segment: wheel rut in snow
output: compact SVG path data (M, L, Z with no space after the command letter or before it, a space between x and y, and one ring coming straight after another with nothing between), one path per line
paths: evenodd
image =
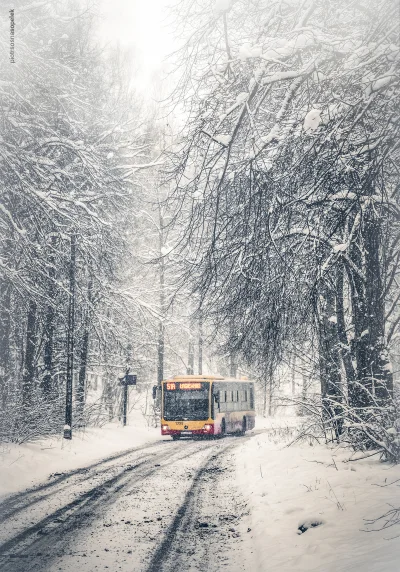
M220 478L225 471L226 460L225 455L239 443L235 438L235 442L229 444L215 452L206 460L196 473L191 486L186 495L171 524L166 531L164 538L154 553L145 572L172 572L178 569L187 570L198 570L206 572L210 572L212 568L209 560L210 540L214 533L218 533L214 542L221 540L221 526L207 521L202 521L200 517L201 512L199 508L204 496L209 496L209 491L216 485L216 479ZM229 521L238 519L236 515L226 514L219 516L220 522L225 519L224 525L230 526Z
M31 558L29 569L34 570L46 569L51 559L52 553L56 557L58 552L63 551L56 549L66 545L77 529L88 525L97 518L96 510L100 505L102 509L108 505L114 502L116 497L127 484L137 483L141 482L163 468L162 461L167 461L169 466L203 451L205 447L190 449L171 443L172 447L162 447L162 451L157 454L140 458L101 483L91 487L72 501L67 503L17 534L0 545L0 569L5 572L21 572L21 559ZM46 553L46 566L39 558ZM115 470L115 465L108 470ZM105 476L103 471L100 476Z
M22 492L14 494L0 503L0 524L4 522L19 512L28 508L28 507L44 500L55 494L59 494L61 487L70 488L71 484L69 480L74 478L76 483L86 480L95 475L99 475L109 470L106 465L115 461L120 461L133 454L143 451L148 451L157 446L160 446L160 441L147 445L126 450L117 454L109 456L87 466L83 467L56 475L55 478L50 475L51 481L28 489ZM162 442L168 445L170 442Z

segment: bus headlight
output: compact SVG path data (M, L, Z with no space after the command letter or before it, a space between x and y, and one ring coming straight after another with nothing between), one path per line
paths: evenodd
M162 425L161 427L162 431L169 431L169 426L167 425Z
M214 426L211 424L205 424L203 428L204 431L209 432L213 432Z

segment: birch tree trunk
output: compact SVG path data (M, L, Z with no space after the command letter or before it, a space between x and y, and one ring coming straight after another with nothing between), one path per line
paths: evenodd
M336 273L336 305L337 327L338 338L340 343L340 353L346 376L347 387L353 385L356 377L356 372L353 364L350 345L346 330L344 307L344 269L342 264L339 264Z

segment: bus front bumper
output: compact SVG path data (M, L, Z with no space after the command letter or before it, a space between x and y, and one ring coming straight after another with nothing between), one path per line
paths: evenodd
M190 429L188 426L188 429L172 429L167 425L161 425L161 435L178 436L189 436L214 435L214 424L210 424L206 423L202 428L198 429Z

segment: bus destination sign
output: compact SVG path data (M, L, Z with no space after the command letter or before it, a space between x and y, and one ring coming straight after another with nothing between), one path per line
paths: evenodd
M201 383L191 382L187 382L185 383L180 383L179 385L181 390L189 390L202 389L202 385Z
M174 382L166 382L166 387L168 391L180 389L178 390L193 390L202 389L202 383L200 382L190 382L178 383L178 384Z

